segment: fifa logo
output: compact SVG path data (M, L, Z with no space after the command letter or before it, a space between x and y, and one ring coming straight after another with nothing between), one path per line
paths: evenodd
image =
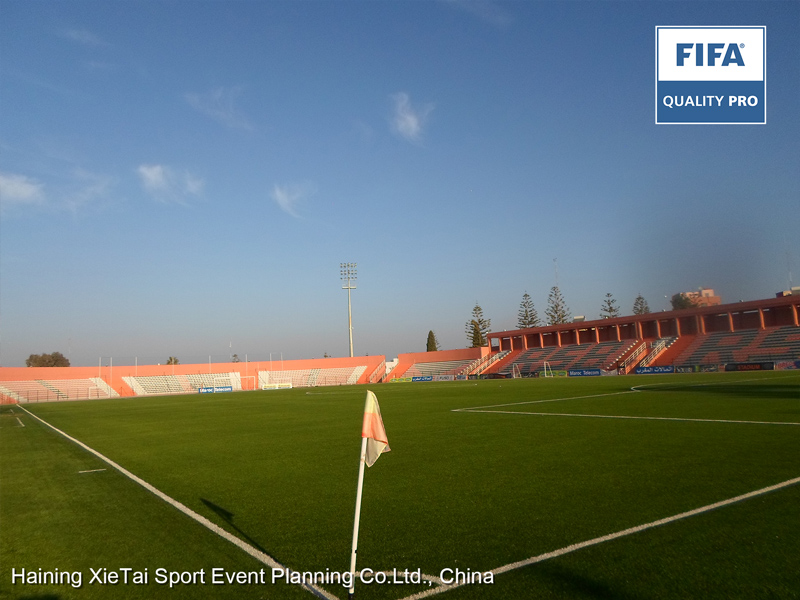
M684 60L691 57L694 53L696 66L704 66L704 43L699 43L695 44L691 43L677 43L677 66L684 66ZM729 66L732 63L739 66L745 66L738 44L732 43L727 46L721 65L723 67ZM712 67L715 66L716 60L722 56L722 50L725 46L724 44L714 43L709 43L707 50L707 58L705 64Z
M766 124L766 26L691 26L687 27L657 26L656 31L656 124Z

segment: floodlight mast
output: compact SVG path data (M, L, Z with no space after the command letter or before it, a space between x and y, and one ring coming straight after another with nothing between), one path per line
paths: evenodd
M351 306L351 290L356 288L355 282L357 278L357 263L340 263L340 277L343 282L342 289L348 289L348 312L349 334L349 345L350 357L354 357L353 346L352 313Z

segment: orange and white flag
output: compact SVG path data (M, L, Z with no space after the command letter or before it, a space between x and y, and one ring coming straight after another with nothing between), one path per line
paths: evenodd
M362 438L367 438L365 461L368 467L371 467L382 453L390 451L388 440L382 419L378 402L374 392L367 391L362 428Z

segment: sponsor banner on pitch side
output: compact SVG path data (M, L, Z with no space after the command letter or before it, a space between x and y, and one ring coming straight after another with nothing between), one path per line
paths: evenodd
M656 124L766 124L766 26L688 26L684 27L656 26Z
M570 369L567 376L572 377L601 376L601 369Z
M725 371L745 371L768 370L774 370L775 366L775 362L771 362L748 363L727 363L725 366Z
M652 367L648 366L646 367L636 367L635 372L637 374L656 374L675 373L675 366L654 366Z

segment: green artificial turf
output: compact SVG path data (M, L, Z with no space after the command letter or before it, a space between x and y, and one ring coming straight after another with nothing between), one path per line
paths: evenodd
M157 569L165 569L167 583L171 572L208 572L215 567L236 571L262 569L262 564L183 515L87 452L42 425L18 408L1 407L0 415L0 598L52 600L60 599L155 598L195 599L212 597L210 586L157 584ZM72 577L58 585L27 584L12 575L41 571L80 573L80 579ZM241 598L243 590L252 598L268 598L262 586L214 586L213 598ZM129 583L101 584L104 572L117 571L122 578L127 568ZM294 586L283 586L280 597L303 598L309 595ZM135 573L146 573L149 584L134 583ZM92 583L94 572L101 578Z
M800 378L788 372L396 384L375 386L392 450L365 473L358 568L414 570L437 576L444 568L484 571L800 477L800 425L598 418L552 414L631 416L800 423ZM253 546L298 571L344 571L348 570L365 387L344 387L30 405L28 409ZM262 565L112 469L89 475L76 472L108 466L14 408L26 427L18 427L6 413L1 421L0 593L12 597L101 598L100 587L10 586L10 568L138 568L255 570ZM441 598L588 598L785 597L800 584L788 557L800 555L800 525L795 508L800 486L792 487L496 576L492 585L469 585L444 593ZM173 590L153 584L113 588L119 597L214 597L243 590L240 586L186 585ZM427 585L357 585L360 598L404 598ZM271 585L248 588L246 597L313 597L295 586ZM323 587L342 599L347 592L336 584ZM455 410L491 406L482 412Z

